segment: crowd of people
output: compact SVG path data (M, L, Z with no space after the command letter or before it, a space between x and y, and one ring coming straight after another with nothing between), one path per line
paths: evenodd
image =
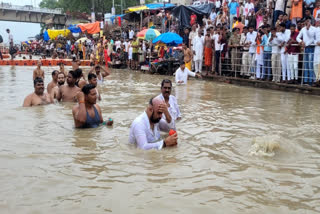
M297 83L300 79L305 85L319 86L320 74L320 1L310 0L297 0L287 1L281 0L273 1L245 0L247 1L225 0L221 1L215 0L215 6L209 16L202 19L202 24L197 24L197 18L193 13L190 18L191 32L187 27L182 36L187 48L188 55L193 55L187 57L186 63L189 63L188 68L201 73L203 60L206 69L206 73L212 72L218 75L233 75L239 77L287 83ZM286 10L291 3L291 11ZM195 64L191 68L190 63Z
M39 61L37 67L33 72L33 76L34 92L30 94L24 99L23 106L27 107L51 104L55 102L73 102L77 103L72 109L75 127L78 128L95 128L102 124L112 126L114 121L110 118L105 121L103 118L101 109L97 102L101 100L101 94L96 86L104 83L104 77L108 76L110 72L107 67L98 65L91 68L86 79L79 65L75 63L72 69L66 74L65 69L56 70L52 71L52 79L48 84L45 91L44 79L45 77L44 72L41 67L41 61ZM172 87L172 82L166 78L161 84L161 93L150 100L145 112L135 119L132 124L130 129L129 142L135 144L140 148L145 150L152 149L161 149L167 146L173 146L177 145L177 133L171 134L162 140L160 136L160 131L168 132L176 129L176 121L181 120L181 115L177 100L171 93ZM180 84L185 84L186 80L183 82L176 80ZM180 66L184 68L184 62ZM195 76L192 72L188 74Z

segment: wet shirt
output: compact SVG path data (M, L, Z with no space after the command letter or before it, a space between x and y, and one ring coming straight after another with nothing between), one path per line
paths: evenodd
M188 76L192 76L195 77L195 73L190 71L189 69L185 67L184 71L180 70L182 69L180 68L176 71L175 78L177 84L179 80L180 81L183 81L182 85L183 84L187 84Z
M133 122L130 128L129 139L129 143L133 144L137 144L137 147L141 149L146 150L154 149L161 150L163 146L164 142L163 141L160 137L160 130L165 131L169 131L169 127L166 122L162 119L161 119L159 123L155 124L154 123L154 128L152 131L150 124L148 116L146 112L144 112L144 113L137 117Z
M93 106L95 114L95 116L93 117L90 116L87 110L86 113L86 118L87 116L85 124L81 127L84 128L97 128L101 122L101 119L99 114L95 106Z
M169 103L170 107L168 107L168 110L172 119L170 124L168 124L171 129L176 129L175 126L175 122L179 116L180 118L181 116L180 110L179 108L176 97L172 95L170 95L169 98ZM165 100L162 94L161 94L157 97L164 101ZM165 114L162 114L162 118L165 122L166 120Z

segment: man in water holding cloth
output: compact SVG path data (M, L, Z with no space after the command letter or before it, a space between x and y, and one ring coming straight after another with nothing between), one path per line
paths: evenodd
M34 93L31 94L26 97L23 104L23 107L29 107L33 106L44 105L48 104L53 103L53 99L52 98L49 94L45 93L44 92L44 83L42 78L38 77L37 76L34 80Z
M79 104L74 106L72 110L73 115L76 129L77 128L94 128L98 127L102 122L103 124L103 119L100 106L96 103L97 98L97 94L95 88L95 86L91 84L87 84L82 88L82 92L77 93L77 97ZM114 121L110 120L109 120L107 124L108 125L112 125Z
M163 112L168 111L165 103L158 98L152 98L149 102L148 106L143 114L142 114L134 120L130 128L129 142L133 144L136 143L139 148L144 150L155 149L161 150L164 147L168 146L173 146L177 145L177 138L178 140L177 134L171 135L164 139L165 140L160 139L160 131L169 132L169 127L166 121L161 120Z
M176 97L172 95L171 94L172 86L172 82L168 79L164 79L161 84L161 91L162 93L156 97L158 98L165 102L167 106L168 112L169 113L164 112L163 116L162 114L162 119L166 121L171 129L176 129L175 125L175 121L181 119L181 115L177 101ZM167 116L168 113L170 114L171 122L168 121Z

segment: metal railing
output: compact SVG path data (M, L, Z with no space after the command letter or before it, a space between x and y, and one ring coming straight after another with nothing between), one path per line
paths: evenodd
M31 5L20 6L18 5L14 5L7 3L1 3L0 5L0 9L14 10L18 11L35 12L43 13L58 14L63 14L62 9L58 8L56 9L52 9L44 8L34 7Z
M222 50L219 62L218 71L214 70L215 65L213 65L213 70L221 76L229 76L233 77L251 79L267 81L271 81L277 83L288 83L306 85L313 85L320 80L320 54L314 54L314 45L309 52L305 49L298 53L294 53L290 54L286 53L282 53L262 52L258 54L255 52L250 52L241 48L230 48L224 52ZM213 60L216 62L217 59Z

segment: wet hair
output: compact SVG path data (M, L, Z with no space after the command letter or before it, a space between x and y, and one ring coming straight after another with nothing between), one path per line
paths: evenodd
M165 83L170 83L171 87L172 85L172 84L171 80L168 79L164 79L161 83L161 89L163 87Z
M87 84L82 88L82 92L86 95L87 95L91 92L89 91L95 88L95 85L91 84Z
M89 73L88 76L88 80L90 80L94 78L97 78L96 74L92 73Z
M70 72L69 70L69 74L71 74L71 75L74 79L78 79L77 78L75 71L71 70Z
M59 72L56 70L55 69L52 73L52 77L53 76L57 73Z
M43 79L40 77L36 77L34 80L34 86L38 83L43 83Z
M82 69L79 69L79 68L74 71L74 72L76 76L76 78L80 78L82 75Z

